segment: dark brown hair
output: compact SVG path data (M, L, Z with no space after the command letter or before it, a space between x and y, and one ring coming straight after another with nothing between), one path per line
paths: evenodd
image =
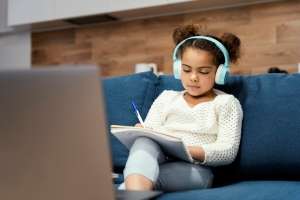
M194 36L208 36L213 38L217 40L223 44L226 48L227 49L229 54L230 60L232 63L236 63L237 61L240 57L240 50L241 42L239 38L235 35L231 33L223 33L220 38L210 34L209 34L203 31L199 25L193 24L189 24L191 25L187 25L181 26L175 29L173 33L173 38L174 42L176 45L185 39ZM189 40L182 44L179 50L181 56L185 49L189 47L201 49L209 52L213 55L215 59L214 61L217 66L218 66L223 63L224 63L224 58L223 54L219 48L213 43L209 41L205 40Z

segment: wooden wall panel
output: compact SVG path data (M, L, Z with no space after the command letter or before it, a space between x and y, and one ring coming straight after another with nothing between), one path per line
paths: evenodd
M153 62L158 64L159 71L167 73L171 73L172 60L171 56L174 45L172 39L172 33L175 27L179 25L193 23L201 24L204 30L214 33L218 35L224 32L231 32L237 34L240 38L242 42L242 57L237 64L232 65L232 73L239 74L252 74L265 73L269 67L278 66L291 72L297 72L297 63L300 63L300 0L289 0L241 7L223 9L161 17L123 22L116 22L83 27L79 28L37 33L32 33L32 63L34 67L41 66L65 64L81 64L79 63L95 64L101 66L103 75L109 76L129 74L134 72L134 66L136 63Z

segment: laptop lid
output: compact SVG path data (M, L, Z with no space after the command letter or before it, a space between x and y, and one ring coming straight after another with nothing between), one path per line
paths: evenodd
M13 71L0 71L0 182L0 199L11 200L21 199L26 200L53 200L114 199L112 180L110 155L107 138L106 122L101 88L96 68L84 67L82 68L17 70Z

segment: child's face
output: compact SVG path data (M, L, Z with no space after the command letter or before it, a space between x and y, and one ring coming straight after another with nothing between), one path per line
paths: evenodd
M182 58L181 81L183 86L189 95L196 97L202 96L211 91L214 85L215 80L215 76L217 68L213 61L213 55L207 51L202 50L193 48L187 48L183 53Z

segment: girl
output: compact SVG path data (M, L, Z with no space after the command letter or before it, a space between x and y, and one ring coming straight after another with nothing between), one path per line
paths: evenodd
M240 103L234 96L215 89L214 88L217 70L221 64L226 63L226 59L232 62L236 62L239 57L240 41L235 35L226 32L222 37L218 38L207 34L204 38L194 38L194 36L204 36L196 25L187 25L174 30L173 37L175 44L179 44L178 49L179 53L176 56L180 58L180 77L184 90L179 92L168 90L162 92L154 102L145 120L145 127L158 130L167 131L175 136L180 137L187 146L189 151L196 163L189 163L177 160L168 160L162 151L159 145L150 139L142 137L137 139L131 147L129 156L124 171L125 184L121 184L120 189L135 190L153 190L174 191L192 189L207 188L211 186L213 181L213 176L210 166L226 165L234 161L238 151L241 134L242 115L243 115ZM211 39L221 43L224 47L226 52L214 42L209 39Z

